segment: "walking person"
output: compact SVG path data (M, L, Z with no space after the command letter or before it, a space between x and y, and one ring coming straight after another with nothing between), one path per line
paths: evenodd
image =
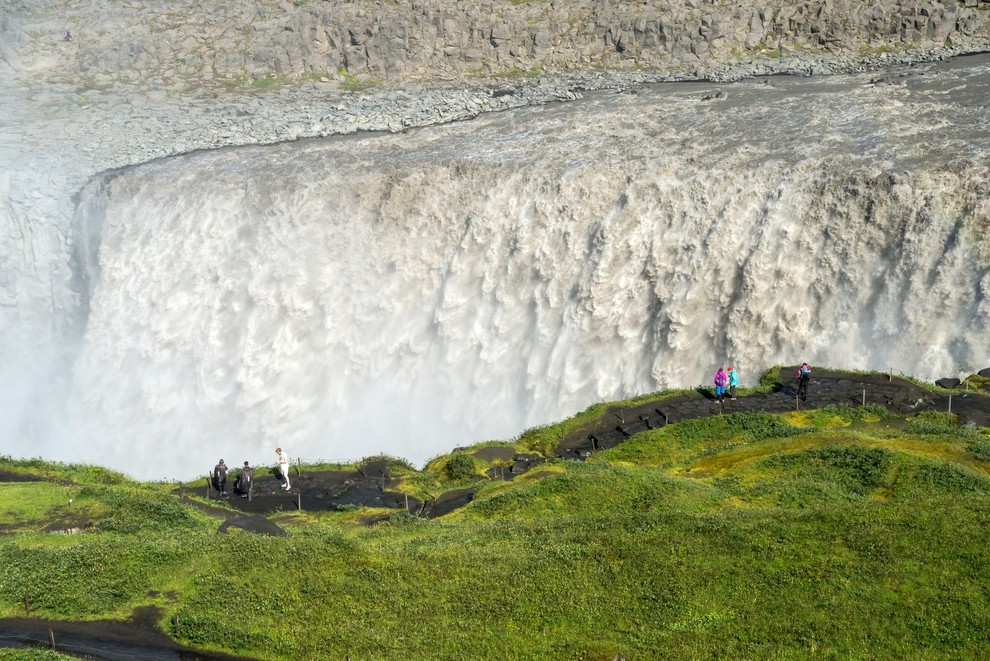
M716 401L720 404L724 402L726 386L728 379L723 367L720 366L714 378L715 390L715 395Z
M253 498L253 469L249 466L249 462L245 461L243 465L239 479L239 490L242 498L248 498L250 502Z
M798 370L796 376L798 383L798 395L802 401L807 401L808 385L810 381L811 370L810 365L805 361Z
M736 400L736 388L738 385L738 373L732 366L728 366L728 379L729 395L731 400Z
M220 459L213 471L213 477L214 485L220 496L224 497L228 495L225 489L228 469L223 459Z
M276 449L278 467L284 479L285 484L280 487L286 490L291 490L289 474L290 458L280 447Z

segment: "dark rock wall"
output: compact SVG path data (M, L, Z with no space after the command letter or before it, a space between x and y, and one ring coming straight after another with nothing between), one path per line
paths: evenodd
M139 0L123 6L92 1L57 8L44 0L15 0L10 8L0 8L0 57L21 70L60 79L83 75L110 81L136 82L140 78L219 80L338 76L440 80L475 75L568 71L579 68L654 69L695 72L717 64L825 53L850 57L912 49L951 49L964 52L985 49L990 41L990 0L809 0L801 2L737 0L680 0L676 1L590 0L449 2L440 0L326 1L215 0L208 3L167 0Z

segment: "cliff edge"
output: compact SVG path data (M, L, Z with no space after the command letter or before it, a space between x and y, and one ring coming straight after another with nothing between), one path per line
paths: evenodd
M688 77L715 77L803 68L812 73L816 65L847 70L865 60L880 64L903 53L922 52L950 55L986 50L990 41L990 0L887 0L865 3L855 0L679 0L675 1L607 0L487 0L455 3L438 0L347 1L303 0L216 0L207 5L187 0L135 0L127 2L17 0L0 9L0 69L24 83L63 83L99 88L119 84L189 93L212 87L247 87L326 78L351 86L401 81L444 82L491 76L527 76L588 70L657 71Z

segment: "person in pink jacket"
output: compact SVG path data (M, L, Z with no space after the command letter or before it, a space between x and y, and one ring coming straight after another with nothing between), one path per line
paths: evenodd
M720 403L724 402L726 386L728 381L728 377L724 370L724 366L719 368L714 378L715 390L715 395L716 401Z

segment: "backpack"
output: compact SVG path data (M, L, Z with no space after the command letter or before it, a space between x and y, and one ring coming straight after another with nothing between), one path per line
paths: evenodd
M718 372L715 377L714 381L715 385L721 387L725 385L727 380L725 374L722 372Z

